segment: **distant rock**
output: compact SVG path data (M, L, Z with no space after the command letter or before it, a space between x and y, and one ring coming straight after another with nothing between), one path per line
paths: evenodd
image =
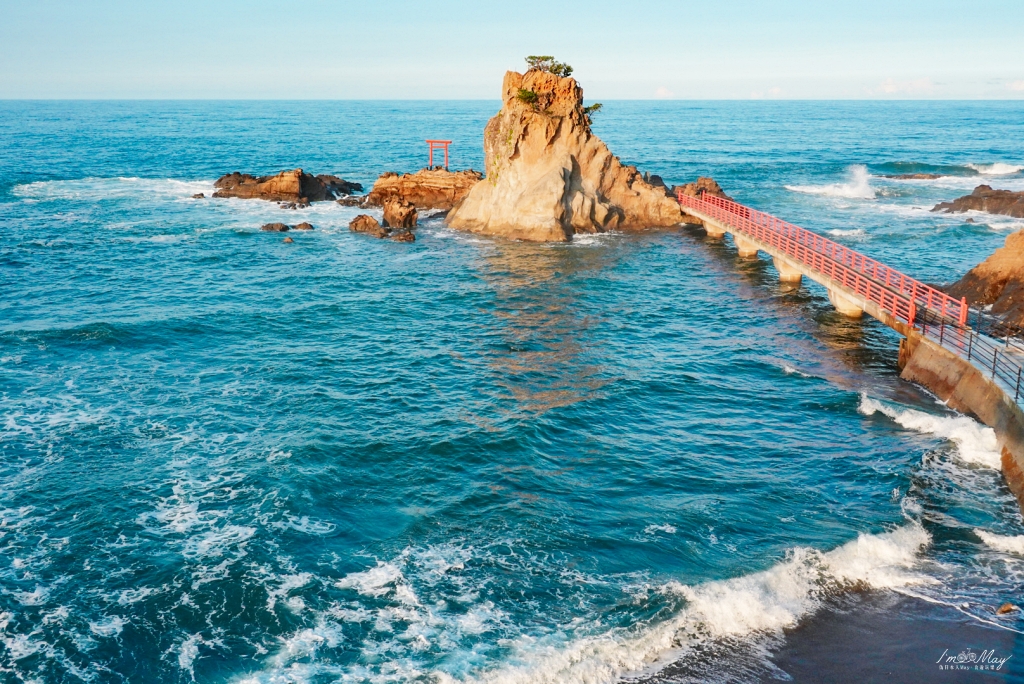
M283 240L284 243L293 243L294 241L291 237L287 237L287 235Z
M309 231L314 230L314 226L307 222L302 222L293 227L295 230L304 231Z
M995 190L987 185L978 185L971 194L959 198L950 202L944 202L937 205L931 210L935 212L958 213L973 210L994 214L1006 215L1017 218L1024 218L1024 192L1017 192L1006 190Z
M386 238L389 232L386 228L382 227L378 221L371 216L363 214L355 217L349 224L349 229L354 232L366 233L379 238Z
M215 182L216 191L213 196L219 198L231 197L247 199L261 199L282 202L295 202L297 206L311 202L332 200L341 195L348 195L354 190L361 190L362 186L357 183L349 183L335 176L326 175L314 176L307 174L301 169L290 171L283 171L276 175L256 177L236 172L223 176Z
M356 217L348 224L351 231L356 232L365 233L378 238L390 238L399 242L415 242L415 236L407 227L403 228L395 228L380 225L376 219L371 216L363 214ZM412 208L413 216L413 225L415 225L415 208Z
M274 232L285 232L289 231L291 227L289 225L282 223L269 223L265 224L261 227L261 231Z
M473 186L464 200L446 218L450 228L531 241L568 241L574 234L604 232L610 230L641 230L652 227L677 225L684 220L678 203L664 188L645 180L635 167L624 165L590 129L590 119L583 105L583 92L576 80L533 68L525 73L507 72L502 86L503 104L501 111L489 121L484 131L485 179Z
M965 297L972 306L991 306L990 313L1003 319L1011 327L1024 328L1024 231L1018 231L1008 236L1003 247L998 249L980 264L972 269L962 278L947 288L947 293L956 298Z
M892 174L884 175L883 178L902 180L934 180L944 177L940 174L926 173L909 173L907 174Z
M192 199L201 199L205 198L205 194L203 193L198 193L193 195L192 194Z
M383 211L383 226L394 229L408 229L416 226L418 217L416 208L411 202L395 197L390 197L384 200Z
M380 176L366 198L367 206L384 206L387 199L394 198L405 200L419 209L440 209L449 210L461 201L483 177L479 172L468 170L452 172L439 168L424 169L413 174L398 174L394 172L387 172Z
M1016 606L1010 603L1004 603L997 609L996 614L1001 615L1007 614L1016 610L1018 610Z

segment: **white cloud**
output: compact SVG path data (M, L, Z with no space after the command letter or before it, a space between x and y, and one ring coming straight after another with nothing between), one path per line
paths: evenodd
M1024 80L1018 80L1007 84L1007 89L1014 91L1024 91Z
M933 82L928 78L924 78L908 81L897 81L891 78L888 78L879 84L876 88L867 90L868 94L875 95L896 95L900 94L913 95L927 94L933 92L935 88Z
M779 99L783 94L783 89L777 86L773 86L765 91L751 91L750 98L755 100L764 99Z
M674 97L674 93L664 86L661 86L656 89L654 95L656 99L669 99Z

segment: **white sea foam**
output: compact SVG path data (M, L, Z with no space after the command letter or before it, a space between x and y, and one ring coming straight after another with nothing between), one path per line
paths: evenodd
M390 563L379 561L376 566L362 572L350 573L335 583L340 588L349 588L354 589L361 594L368 596L380 597L394 590L398 582L404 579L402 572L398 567Z
M929 434L952 441L957 447L957 455L963 462L995 469L1001 469L1001 458L994 430L985 426L970 418L963 416L939 416L908 408L896 408L862 394L859 410L863 415L870 416L877 412L887 416L903 427L924 434Z
M120 177L116 178L90 178L71 180L40 181L16 186L11 191L16 196L28 199L45 200L150 199L184 199L198 193L213 194L213 181L185 181L174 179L152 179L133 177Z
M610 682L661 664L709 638L744 637L757 633L776 633L817 609L826 596L853 587L895 588L932 581L913 570L917 555L931 540L921 526L914 523L887 533L862 536L826 554L812 549L794 549L785 561L765 571L741 577L691 587L673 582L661 588L664 593L684 596L688 605L672 618L633 629L614 628L603 633L563 642L547 637L521 637L509 645L514 649L507 665L463 680L491 684L529 684L545 682L564 684ZM459 681L446 673L436 672L437 681L449 683Z
M874 199L876 195L870 184L870 177L865 165L854 165L849 168L848 173L850 178L848 182L822 185L785 185L786 189L795 192L833 197L855 199Z
M1011 175L1024 170L1024 166L999 162L990 164L967 164L967 167L973 169L982 175Z
M857 228L855 229L833 229L826 231L831 235L839 237L854 237L865 236L866 234L864 229Z
M198 654L198 645L204 641L199 633L190 636L182 642L179 648L177 661L180 668L188 672L191 678L194 680L194 662Z
M652 524L645 527L644 532L645 534L652 535L658 532L662 532L668 534L674 534L677 532L677 528L670 524Z
M105 637L114 637L119 635L122 631L126 621L119 616L109 616L104 619L89 623L90 631L98 636Z
M993 533L980 529L976 529L975 532L987 546L999 551L1024 556L1024 535L1006 536Z

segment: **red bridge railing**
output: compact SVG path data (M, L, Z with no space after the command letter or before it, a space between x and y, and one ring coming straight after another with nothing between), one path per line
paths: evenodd
M958 300L852 249L768 214L723 198L703 194L699 197L686 196L680 191L677 198L681 205L695 210L773 247L791 259L829 277L850 291L876 304L898 319L913 325L917 312L924 310L932 313L941 319L951 319L962 326L966 324L969 310L965 299Z

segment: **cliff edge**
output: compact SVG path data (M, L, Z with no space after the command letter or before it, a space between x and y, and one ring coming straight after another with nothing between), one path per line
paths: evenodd
M1002 318L1006 324L1020 328L1024 327L1024 231L1018 231L1008 236L1004 245L959 280L947 288L947 292L954 297L965 297L972 306L991 306L991 313Z
M671 226L685 221L678 204L665 187L646 182L634 166L624 166L592 131L583 104L583 91L575 79L532 68L524 74L508 71L503 79L503 109L487 123L484 133L485 179L476 184L448 216L448 225L455 229L530 241L569 241L574 234Z

